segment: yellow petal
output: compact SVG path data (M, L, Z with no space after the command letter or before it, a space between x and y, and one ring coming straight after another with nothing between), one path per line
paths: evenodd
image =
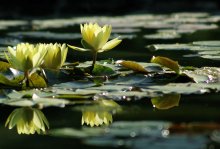
M119 44L120 44L122 40L120 40L117 38L114 39L109 41L103 46L102 50L101 50L97 52L102 52L110 50L115 47Z
M68 47L70 47L72 49L83 52L88 51L92 51L90 49L86 49L74 46L68 45Z

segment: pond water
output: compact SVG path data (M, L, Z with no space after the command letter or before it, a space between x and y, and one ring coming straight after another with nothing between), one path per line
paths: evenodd
M173 13L171 14L139 14L111 17L104 16L30 20L0 20L0 60L4 59L7 46L13 46L21 42L40 43L38 42L66 43L72 45L80 46L81 37L79 24L86 22L97 22L101 24L111 24L113 29L111 38L120 36L123 42L113 50L98 55L98 61L104 60L114 70L124 73L123 75L114 74L102 76L95 76L95 78L79 79L69 77L72 73L64 74L59 74L62 79L57 80L49 73L48 77L54 81L46 88L23 90L7 87L0 79L0 101L1 105L0 124L0 147L9 149L16 148L31 149L44 148L97 148L111 148L158 149L162 148L167 149L183 148L194 149L215 149L220 148L220 113L219 109L220 71L220 38L219 33L220 15L205 13ZM30 135L18 134L16 128L8 129L5 125L7 119L13 111L38 113L42 119L42 123L49 123L49 128L45 125L46 133ZM170 81L176 74L149 62L153 56L163 56L178 61L185 75L174 81ZM127 60L136 61L149 71L157 69L157 74L144 74L134 73L126 69L124 70L112 61ZM87 53L74 51L69 48L67 59L67 64L72 64L78 60L82 66L91 64L91 54ZM86 125L89 118L94 119L96 114L103 120ZM82 118L85 123L82 125Z

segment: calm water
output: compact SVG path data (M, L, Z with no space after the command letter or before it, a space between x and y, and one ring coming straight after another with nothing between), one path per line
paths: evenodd
M92 127L81 125L81 121L83 110L87 108L90 104L68 105L64 108L58 107L49 107L41 110L48 120L50 127L45 135L18 135L15 128L10 130L4 126L6 120L9 115L16 107L0 105L1 112L0 115L0 149L22 148L23 149L52 148L56 149L61 148L110 148L159 149L163 147L165 149L185 148L190 149L216 149L220 148L220 130L219 93L211 93L207 94L202 94L178 95L178 106L165 109L158 109L153 106L151 99L146 97L140 99L134 98L129 98L113 101L120 105L120 110L110 110L113 121L109 126ZM1 29L0 45L3 49L8 45L14 45L19 42L31 42L35 43L42 42L56 42L80 45L80 35L75 33L79 33L79 23L83 22L94 21L113 24L113 36L121 35L123 39L123 43L114 50L99 55L98 60L112 58L116 60L120 59L131 60L142 62L148 62L153 55L157 55L166 56L173 59L178 60L180 65L200 67L207 66L219 67L219 60L215 60L198 57L184 56L195 52L185 51L160 51L152 52L145 47L152 44L163 44L190 43L194 41L209 40L220 40L220 31L218 27L220 20L218 15L212 14L203 14L204 16L190 17L190 15L179 17L173 14L163 15L151 15L143 14L135 16L121 16L114 18L97 17L93 18L89 17L76 20L69 19L51 20L37 20L20 22L12 22L11 25L4 25L4 21L0 21L5 28ZM145 35L155 34L160 29L174 30L177 31L184 31L187 33L180 33L178 38L172 37L160 38L152 37L144 38ZM91 54L75 52L69 49L68 58L68 62L77 61L86 61L91 59ZM213 25L217 25L213 29L197 26L198 24ZM187 24L190 26L179 28L179 24ZM154 20L156 24L151 24ZM169 27L170 23L173 26ZM163 22L169 22L168 24Z

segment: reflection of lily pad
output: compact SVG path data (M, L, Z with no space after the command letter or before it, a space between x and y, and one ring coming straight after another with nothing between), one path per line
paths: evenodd
M151 101L154 107L156 107L158 109L169 109L171 108L179 105L180 98L180 94L167 94L165 95L161 96L163 97L155 97L151 99Z

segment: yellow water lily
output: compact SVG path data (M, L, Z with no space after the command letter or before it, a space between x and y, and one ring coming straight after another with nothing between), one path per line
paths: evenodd
M26 43L19 43L21 44L16 44L18 45L14 48L9 46L8 49L8 51L9 55L6 54L6 57L9 62L12 66L14 68L25 72L37 67L38 67L42 64L44 57L45 56L47 52L45 49L39 48L38 48L32 44Z
M41 46L45 49L47 50L47 54L45 55L43 64L42 65L43 68L54 69L59 69L65 62L68 50L68 47L66 47L66 44L61 44L63 45L59 44L55 43L56 44L49 43L51 44L38 44L37 47L41 47Z
M38 134L43 133L46 131L46 128L49 128L49 124L45 116L39 109L28 107L21 107L23 108L18 108L12 111L12 112L7 119L5 125L6 128L7 126L10 130L11 129L16 126L17 126L17 130L18 134L34 134L36 131Z
M25 79L24 80L26 81L26 85L29 86L29 74L31 70L40 66L43 62L44 56L46 55L47 51L42 47L38 47L32 44L26 43L21 43L14 47L14 48L9 46L8 49L8 56L6 53L6 58L13 68L24 72Z
M93 67L94 65L96 60L97 54L98 53L110 50L120 44L122 40L119 39L119 37L108 41L111 33L112 28L111 25L105 25L102 27L100 26L96 23L91 23L87 24L81 24L80 26L82 37L82 41L81 41L84 48L81 48L69 45L68 46L73 49L80 51L91 51L93 54Z

